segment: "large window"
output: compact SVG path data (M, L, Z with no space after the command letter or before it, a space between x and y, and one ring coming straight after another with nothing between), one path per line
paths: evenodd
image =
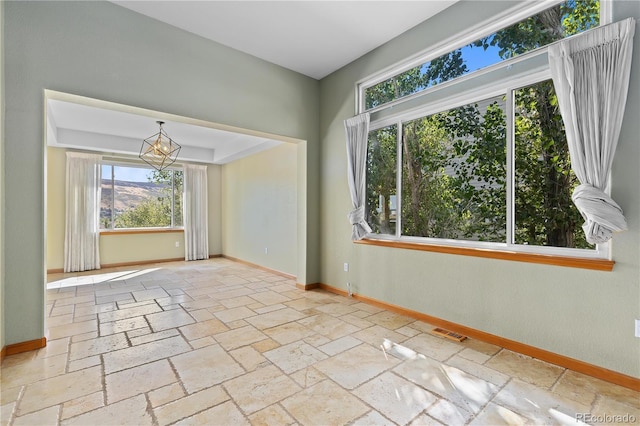
M110 164L102 164L102 178L100 220L101 229L142 228L170 228L182 226L182 196L183 174L181 170L166 169L160 172L150 168Z
M600 19L600 0L569 0L537 13L530 17L491 34L474 40L466 45L377 82L365 83L360 87L363 110L369 110L422 91L464 75L547 45L552 42L584 31L599 25Z
M541 65L539 50L530 61L525 53L599 24L599 2L593 0L577 1L570 0L555 6L431 61L375 84L360 87L360 95L364 100L361 110L373 110L368 147L366 220L380 238L440 242L444 241L474 247L505 247L510 250L560 253L593 256L604 255L597 247L587 243L580 225L584 222L570 197L578 182L571 168L564 127L545 57ZM504 60L504 67L475 73L470 72ZM447 88L438 92L424 90L448 80ZM426 93L405 101L401 97L422 91ZM381 106L392 101L396 107L388 112ZM454 79L468 73L464 80ZM513 59L517 54L526 59Z

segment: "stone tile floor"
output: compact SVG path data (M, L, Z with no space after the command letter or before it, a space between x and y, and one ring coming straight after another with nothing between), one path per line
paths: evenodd
M573 424L640 420L640 394L624 388L474 340L458 343L430 335L431 325L324 291L300 291L290 279L226 259L194 262L180 262L49 276L46 311L49 345L41 350L6 357L1 368L0 424L49 425L175 424L366 425L407 424L416 425Z

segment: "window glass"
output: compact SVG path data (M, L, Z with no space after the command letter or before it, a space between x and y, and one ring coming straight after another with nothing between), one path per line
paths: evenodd
M365 209L366 220L376 234L396 234L396 211L397 203L396 196L397 144L397 124L369 132L367 159L367 173L366 177L367 187L367 197Z
M182 226L182 210L181 206L182 184L182 172L171 170L158 171L147 168L116 165L103 165L103 172L101 202L101 229L108 229Z
M506 161L505 104L504 97L500 96L403 123L402 148L402 234L410 236L501 242L506 242Z
M571 199L572 192L579 183L571 168L568 147L562 118L559 112L557 100L552 82L548 80L519 89L515 92L515 243L520 244L578 248L593 248L586 240L581 227L583 220Z
M474 71L530 51L556 41L599 25L600 17L600 5L598 0L569 0L541 12L533 16L416 67L398 74L386 80L364 89L364 108L368 110Z

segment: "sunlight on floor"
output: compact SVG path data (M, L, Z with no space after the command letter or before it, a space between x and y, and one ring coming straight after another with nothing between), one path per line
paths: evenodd
M62 288L111 282L122 281L157 271L162 268L150 268L140 270L122 271L84 275L80 275L67 277L47 283L47 289L57 289Z

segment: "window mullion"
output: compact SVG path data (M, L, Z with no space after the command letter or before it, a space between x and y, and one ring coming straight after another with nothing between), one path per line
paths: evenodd
M400 238L402 234L401 230L402 226L402 217L401 213L402 209L402 148L403 123L400 119L397 123L397 134L396 177L396 237Z
M506 224L506 240L507 244L515 244L515 165L515 108L514 89L509 89L506 94L506 164L506 178L506 207L507 211Z
M175 198L175 170L171 170L171 198L170 202L171 208L171 221L170 219L171 227L174 228L175 226L174 216Z

